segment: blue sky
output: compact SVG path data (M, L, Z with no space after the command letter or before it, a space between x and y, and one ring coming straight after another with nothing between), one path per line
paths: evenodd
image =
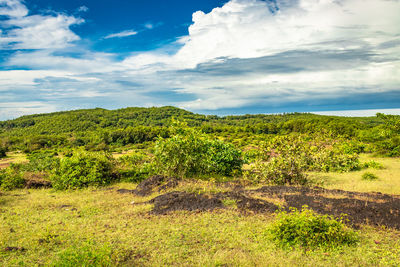
M225 115L229 114L326 111L373 109L395 109L400 107L400 0L281 0L267 1L257 0L147 1L89 0L85 1L17 0L0 0L0 120L18 117L22 115L72 109L101 107L111 109L133 106L155 106L172 105L200 113Z

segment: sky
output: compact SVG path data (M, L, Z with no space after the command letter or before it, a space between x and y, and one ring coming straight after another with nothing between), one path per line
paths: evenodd
M171 105L198 113L223 115L234 114L300 112L314 112L362 115L384 109L400 115L400 0L167 0L24 0L0 0L0 121L25 115L75 109L100 107L110 109L138 106L146 107Z

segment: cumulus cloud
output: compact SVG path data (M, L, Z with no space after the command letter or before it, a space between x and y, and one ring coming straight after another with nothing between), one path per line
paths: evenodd
M0 0L0 15L11 17L23 17L27 15L28 14L28 10L25 5L22 4L21 1L17 0Z
M0 85L9 102L16 102L23 93L34 91L39 101L62 104L58 108L89 106L115 107L132 106L175 105L195 111L249 110L253 107L261 107L257 112L268 112L272 109L292 106L304 111L315 106L314 110L322 110L321 106L349 107L356 104L365 108L369 105L381 108L397 105L400 101L400 15L400 0L278 0L274 2L258 0L232 0L208 13L194 12L188 35L179 38L175 44L176 52L172 54L161 49L148 52L136 52L120 61L116 55L86 51L81 52L77 58L57 53L52 49L14 53L5 64L9 69L13 67L27 67L33 70L23 74L15 71L3 71ZM64 37L41 47L65 47L78 38L68 27L81 22L77 18L59 14L48 18L54 19L63 16L64 22L58 25ZM34 17L25 14L16 19L10 17L9 21L18 21L18 29L30 27L33 23L23 21L28 18L33 21ZM134 30L110 34L104 38L114 38L135 35ZM39 22L45 21L46 16L40 16ZM2 35L10 36L11 29ZM17 86L11 87L14 81Z
M68 16L63 14L49 15L28 15L27 7L17 0L1 0L0 3L0 14L8 17L0 23L5 30L2 31L0 38L0 49L6 50L15 49L58 49L70 46L71 43L80 39L70 28L71 26L83 23L83 19L72 16Z
M104 39L117 38L119 38L126 37L135 35L139 32L137 32L133 30L126 30L121 32L110 34L104 37Z

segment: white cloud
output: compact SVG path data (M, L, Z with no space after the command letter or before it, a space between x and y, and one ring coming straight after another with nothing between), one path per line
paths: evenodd
M133 30L126 30L121 32L110 34L104 37L104 39L115 38L119 38L131 36L135 35L139 32L137 32Z
M65 15L64 14L48 15L35 15L27 16L28 12L25 6L19 0L3 0L4 7L0 9L0 15L2 14L9 17L7 19L2 21L2 26L8 31L3 31L0 37L0 49L58 49L67 47L71 45L71 43L80 39L70 28L71 26L83 23L83 19Z
M146 23L145 25L144 23L144 27L147 29L153 29L155 27L154 24L150 23Z
M339 50L352 49L379 44L391 38L396 38L399 33L400 17L400 1L362 0L299 0L298 4L287 6L285 1L277 1L278 5L284 7L271 14L268 2L257 0L232 0L220 8L216 8L207 14L200 11L193 14L193 23L189 28L189 35L183 40L184 46L176 55L176 59L186 63L188 67L193 67L197 64L220 57L251 58L274 54L285 51L305 49L309 50L332 49Z
M25 115L32 114L46 113L53 112L57 111L58 109L57 105L53 104L36 101L23 101L21 102L16 102L0 103L0 110L2 111L0 114L0 120L10 119Z
M16 71L0 73L0 88L9 101L14 102L26 92L30 92L44 101L77 107L82 103L91 103L95 106L113 107L139 105L162 105L171 104L197 111L225 109L259 105L272 106L288 103L319 103L321 99L334 99L397 92L400 97L400 15L400 0L285 0L277 1L277 8L270 2L258 0L232 0L219 8L215 8L208 15L200 11L193 14L193 23L189 28L189 34L178 39L177 52L172 54L163 49L142 53L137 52L121 61L111 54L91 52L80 48L80 57L71 57L54 52L54 47L64 48L79 38L70 30L70 26L81 22L76 18L60 14L48 17L40 15L35 24L35 16L24 16L17 19L9 18L20 29L29 28L33 25L54 24L54 29L61 29L60 37L54 37L50 43L41 43L37 40L38 45L47 48L32 52L18 52L13 54L5 65L9 68L15 67L32 67L33 71ZM137 34L133 29L108 35L104 38L126 37ZM60 18L60 24L47 22L46 19ZM29 42L21 41L20 46Z
M0 15L11 17L22 17L27 15L28 14L28 10L25 5L22 4L21 1L17 0L0 0Z
M86 6L81 6L76 10L79 12L85 12L89 11L89 8Z
M13 55L6 64L6 66L26 67L38 70L48 70L67 71L71 73L80 74L95 72L99 73L115 71L124 69L123 68L120 63L116 63L113 58L113 55L105 53L98 53L86 51L78 57L71 57L59 55L54 55L53 51L45 50L38 50L40 51L28 52L18 52Z

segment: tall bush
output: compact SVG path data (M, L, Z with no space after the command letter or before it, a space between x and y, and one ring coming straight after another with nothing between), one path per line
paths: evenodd
M191 177L199 175L219 174L220 175L231 176L236 171L240 171L243 163L241 156L241 151L237 149L232 145L219 140L213 140L209 138L204 134L196 130L183 127L172 130L176 133L170 138L159 138L156 143L155 148L155 159L156 165L160 171L168 175L176 175L186 177Z
M62 158L59 165L53 171L51 175L52 184L55 189L75 189L90 186L102 186L110 183L117 178L113 173L112 157L107 154L99 152L91 152L79 151L74 153L71 157Z
M20 171L19 166L15 165L13 165L3 170L0 170L0 188L3 190L11 190L24 187L25 181L23 177L23 173Z

